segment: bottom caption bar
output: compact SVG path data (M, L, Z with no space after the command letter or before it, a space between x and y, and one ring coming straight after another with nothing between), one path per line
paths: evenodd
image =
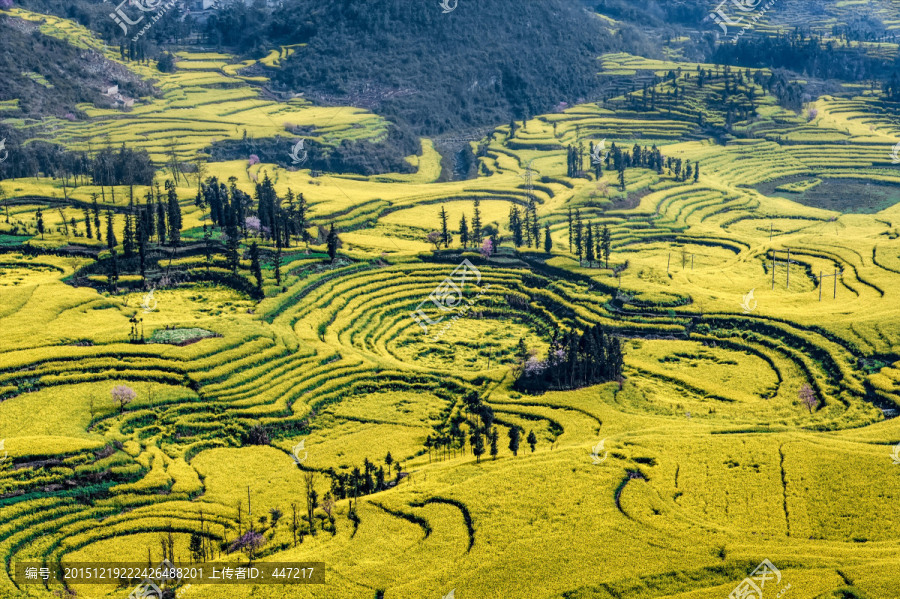
M18 585L61 583L68 585L89 584L111 584L120 585L134 583L157 585L172 583L203 584L324 584L324 562L256 562L251 564L223 563L174 564L166 562L152 568L145 563L125 562L104 563L94 562L78 562L49 565L38 562L19 562L15 564L14 580Z

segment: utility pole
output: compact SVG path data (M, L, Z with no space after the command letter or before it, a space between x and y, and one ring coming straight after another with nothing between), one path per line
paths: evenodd
M790 267L791 263L790 254L790 250L788 247L787 252L787 284L786 282L787 289L789 289L790 279Z
M820 269L819 288L819 302L822 298L822 289L824 278L828 278L830 277L834 279L833 299L836 299L837 279L839 275L842 275L842 270L839 271L835 266L834 274L828 275L824 275Z
M772 289L775 290L775 271L778 263L777 254L782 251L785 251L787 254L787 260L782 262L787 265L787 287L789 290L790 276L790 266L792 262L790 254L791 250L789 247L785 250L772 250L773 255L772 258Z

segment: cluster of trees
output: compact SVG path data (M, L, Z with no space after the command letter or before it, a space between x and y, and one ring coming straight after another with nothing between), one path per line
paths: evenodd
M303 473L303 492L305 505L292 502L290 507L291 511L288 527L295 547L302 542L306 534L315 536L320 528L336 535L336 522L334 512L336 502L331 492L327 492L320 498L316 489L317 473L312 470ZM285 514L277 507L273 507L254 520L250 492L248 487L248 503L245 529L242 501L237 504L237 538L229 542L227 536L228 525L223 522L222 542L221 546L228 553L243 551L251 561L257 556L264 545L273 538ZM213 556L210 551L203 552L203 539L193 537L212 536L212 532L191 534L190 548L193 556L200 562ZM351 507L351 515L355 511Z
M600 161L595 158L602 151L591 141L589 145L589 153L585 157L585 149L581 141L576 145L569 145L567 152L567 177L581 177L585 175L584 164L586 157L590 162L590 167L594 169L595 176L600 179L604 167L608 170L612 169L618 173L618 179L621 191L625 191L625 173L627 168L641 168L653 170L662 175L664 167L679 181L686 181L693 176L695 182L699 179L699 161L692 167L690 161L683 162L680 158L665 157L655 145L649 148L635 144L631 151L624 150L613 143Z
M308 230L310 226L307 215L308 206L302 193L296 196L289 187L283 199L279 197L269 176L266 172L262 181L256 183L253 198L236 187L237 177L230 177L228 187L216 177L211 177L201 184L195 203L201 209L209 208L211 221L227 232L231 226L238 229L236 236L246 239L250 231L267 240L272 240L281 247L291 247L293 240L307 243L311 240ZM254 198L256 202L254 211Z
M582 332L572 331L562 333L555 331L549 347L547 358L543 360L539 359L520 341L519 347L517 380L513 386L517 389L530 392L572 389L620 379L622 375L623 363L623 354L620 338L607 332L599 324Z
M233 275L237 275L242 255L241 244L251 233L276 244L273 262L276 283L281 284L282 247L288 247L296 240L309 242L307 204L301 193L297 198L289 188L284 202L278 196L268 175L256 185L255 198L237 188L235 176L230 178L228 187L213 176L200 183L195 203L202 210L209 208L212 225L203 224L203 248L208 273L221 246L213 241L214 228L218 227L222 234L226 262ZM123 238L121 244L122 255L125 260L138 256L137 265L145 286L149 255L153 241L160 246L169 245L173 250L181 245L182 215L175 183L166 179L163 192L158 185L148 188L144 205L134 199L134 187L130 187L129 204L124 216ZM107 208L105 241L110 251L107 274L110 289L115 290L119 275L119 242L116 237L115 214ZM94 193L93 206L84 206L84 224L87 237L103 240L100 206ZM263 292L262 258L259 245L254 241L249 244L250 273L254 279L257 295ZM340 241L333 224L324 239L331 259L335 260ZM43 233L43 217L38 210L38 230Z
M893 66L888 58L868 51L861 45L855 48L842 46L832 40L824 41L815 35L805 35L803 31L774 36L743 37L734 44L720 44L712 54L711 60L717 63L746 67L767 67L774 70L783 69L802 74L804 78L835 79L854 82L883 79Z
M898 73L895 71L887 82L883 85L883 92L886 99L893 102L900 102L900 77L898 77Z
M456 233L463 248L481 248L482 253L490 254L496 252L504 238L494 226L483 224L479 199L474 199L473 216L469 220L463 213ZM533 197L529 197L528 205L523 210L517 205L511 205L509 216L509 229L512 234L512 241L517 248L522 246L538 248L541 246L541 228L538 221L536 203ZM436 250L449 247L454 241L454 236L445 207L443 205L439 213L440 229L428 233L427 240L434 245ZM549 225L545 225L543 238L544 250L549 253L552 249L552 242Z
M574 216L571 207L568 212L568 227L569 247L571 252L578 256L580 263L587 262L590 268L595 260L599 263L602 258L605 262L605 267L609 268L609 259L611 252L611 233L606 223L602 227L596 223L583 223L579 209L575 209Z
M384 465L379 466L365 458L363 462L362 470L358 467L354 467L350 473L338 473L333 468L326 471L331 480L331 495L337 499L356 498L391 488L399 483L404 475L400 461L394 459L389 451L384 459ZM395 472L393 480L391 480L391 473L392 467Z
M228 186L211 177L200 183L195 203L202 210L209 209L212 225L203 224L203 252L208 276L215 256L224 249L225 262L233 275L237 276L243 254L241 243L252 235L275 244L272 262L276 284L282 284L282 249L297 240L309 243L312 239L308 231L307 206L302 194L295 196L289 188L284 201L278 196L270 179L266 177L256 184L254 197L237 188L235 176L230 178ZM131 269L136 266L146 287L151 247L155 241L158 247L169 245L173 251L181 246L182 214L175 182L166 179L163 192L158 185L148 188L144 205L135 199L133 185L130 189L128 206L124 213L123 238L120 243L116 236L116 214L106 208L105 240L111 257L105 261L109 286L114 291L120 275L119 250ZM232 278L232 283L248 293L261 297L263 293L262 255L259 244L254 240L249 244L250 274L255 281L255 287ZM98 196L94 193L92 206L83 206L86 237L104 240ZM329 231L320 235L333 262L341 243L333 223ZM37 211L37 226L40 233L44 231L42 210ZM216 227L220 231L223 244L212 241ZM63 220L67 235L69 225Z
M82 151L68 151L57 145L43 142L15 146L15 159L0 163L0 178L35 177L41 174L58 178L63 181L63 193L67 197L68 187L88 183L88 178L92 184L101 186L124 185L151 185L156 170L146 150L126 148L124 143L118 151L110 147L104 148L95 153Z
M228 186L211 176L201 183L195 202L202 211L209 207L211 221L223 231L226 260L233 274L237 274L240 263L240 242L246 240L251 232L275 243L276 249L273 259L274 276L277 284L282 282L281 264L283 247L291 247L293 240L309 243L312 239L308 231L310 224L307 215L307 204L302 193L297 197L289 187L283 201L278 195L271 180L266 173L262 181L256 183L253 197L237 188L237 177L230 177ZM259 246L255 240L249 246L250 268L258 291L262 292L263 279ZM333 222L325 240L329 256L332 261L336 258L340 240ZM211 249L209 245L210 231L204 223L204 238L207 244L207 263L210 258Z
M425 440L425 446L429 453L429 460L433 459L434 452L442 459L455 457L457 451L464 452L467 446L478 463L485 453L489 453L492 459L496 459L498 453L499 435L492 408L486 404L476 391L469 391L462 399L461 409L454 411L446 421L437 425L434 430ZM507 432L509 440L508 448L517 457L524 429L516 425L510 425ZM534 453L537 443L537 438L533 431L529 431L526 441Z
M781 89L775 84L780 82L777 76L767 78L760 73L751 74L749 70L734 69L729 65L723 67L705 68L698 66L695 73L685 72L680 68L668 72L664 78L657 77L645 84L640 94L633 88L625 97L626 106L632 110L666 110L670 113L689 111L687 99L692 95L709 88L710 84L721 84L721 89L715 92L707 93L702 97L702 104L709 109L721 111L724 116L725 125L728 130L737 121L749 120L755 114L758 101L756 86L761 86L774 92ZM703 110L698 110L696 115L699 126L707 125ZM668 91L656 89L662 83L669 87Z
M167 244L176 249L181 244L182 214L175 185L171 180L166 179L164 194L158 185L148 188L145 205L135 201L133 185L130 189L128 208L124 215L123 239L121 244L124 260L130 260L137 255L139 271L145 286L148 266L148 258L151 244L154 239L159 246ZM115 214L107 208L105 239L110 255L107 277L110 288L115 291L119 276L119 268L117 247L119 243L115 233ZM104 238L101 229L100 208L97 194L92 194L92 208L83 207L84 215L85 233L89 239L94 237L101 242Z
M529 196L529 201L524 211L520 211L519 206L514 204L510 207L509 220L509 229L512 234L512 240L516 248L524 246L538 249L541 244L541 228L538 221L536 203L533 198ZM549 253L552 248L552 241L550 237L549 224L545 228L545 245L550 244L545 250Z
M483 225L480 207L480 200L476 198L473 205L474 209L474 213L471 220L467 220L465 213L461 217L458 231L460 242L463 248L468 248L471 243L472 248L480 245L486 237L496 236L497 232L491 227L486 227ZM450 231L449 226L448 217L445 208L442 206L439 214L441 223L440 242L447 249L453 241L453 237ZM494 248L499 244L499 237L494 240Z
M867 14L858 14L848 19L846 23L832 25L832 36L841 39L849 41L889 41L893 43L897 43L898 37L896 31L888 31L883 22L873 15Z

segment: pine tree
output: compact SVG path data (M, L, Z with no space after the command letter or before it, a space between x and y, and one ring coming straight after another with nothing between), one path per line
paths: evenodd
M134 256L135 242L134 226L132 214L129 212L125 214L125 222L123 236L123 250L125 259L128 259Z
M549 225L545 225L545 229L544 248L546 253L551 253L553 245L553 242L551 237L551 233Z
M223 206L223 217L225 225L226 254L229 266L233 274L237 274L240 258L239 252L240 242L240 230L237 223L237 210L234 205L237 200L233 198Z
M274 274L277 285L281 285L281 273L282 251L282 246L280 237L276 237L276 251L273 262L274 270Z
M111 249L117 245L117 240L114 231L114 217L113 213L109 210L107 210L106 218L107 224L107 244L109 249Z
M576 208L575 215L575 249L580 263L583 260L584 250L583 226L580 215L580 211Z
M43 241L44 238L45 228L42 211L39 207L36 214L37 226L37 230L41 235Z
M510 440L509 443L509 448L513 453L516 457L519 448L520 440L520 431L517 426L513 425L509 430L508 435Z
M482 223L480 209L480 201L477 197L474 201L474 215L472 219L472 236L473 245L478 246L482 243L483 239L482 230Z
M156 218L158 243L163 246L166 242L167 235L166 218L166 210L162 202L158 201L156 204L157 217Z
M167 180L166 185L168 193L167 203L168 233L170 244L174 247L178 247L180 243L180 235L182 224L182 214L176 191L175 184Z
M301 241L308 243L309 241L307 214L307 205L303 193L299 194L296 215L296 224Z
M442 204L440 215L442 231L442 240L445 248L449 248L451 238L448 227L448 216L446 212L445 208Z
M326 240L327 246L327 251L331 261L333 262L336 259L338 246L339 244L339 239L334 227L334 223L331 223L329 232Z
M490 454L493 460L495 460L498 454L498 433L496 428L492 428L489 436L490 440Z
M84 209L84 218L86 233L87 238L92 239L93 237L91 218L89 210L86 206Z
M585 255L589 268L594 260L594 246L592 228L589 222L586 228Z
M568 248L571 253L573 246L573 236L574 234L572 208L568 208L568 215L567 219L568 223Z
M536 452L535 451L537 440L535 433L530 430L526 440L530 448L532 453Z
M509 220L509 227L513 234L513 240L514 244L517 248L522 246L523 242L523 230L520 213L518 207L514 205L511 209Z
M481 429L477 427L472 437L472 451L476 458L476 463L480 462L480 457L485 453L484 441Z
M256 280L256 285L257 289L261 294L263 291L263 278L260 261L259 250L256 242L253 242L250 247L251 271Z
M146 261L147 239L147 228L145 223L146 211L142 210L139 210L137 228L138 243L139 263L140 273L142 280L142 285L146 287Z
M155 217L156 213L153 197L152 189L148 188L147 196L146 197L145 212L147 235L148 242L152 240L156 233Z
M97 201L97 194L92 194L94 217L94 223L96 232L97 240L102 242L101 227L100 210L99 205Z
M460 241L463 248L467 248L469 240L469 231L468 226L465 215L463 214L460 221L459 236L460 234Z
M600 243L603 256L607 268L609 268L609 259L611 251L611 234L608 226L604 224L601 234L601 238Z

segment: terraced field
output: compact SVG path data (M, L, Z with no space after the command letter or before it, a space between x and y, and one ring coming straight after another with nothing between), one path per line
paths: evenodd
M813 121L783 109L757 85L757 114L732 123L734 133L715 141L697 124L728 121L710 100L727 85L722 74L697 87L694 63L667 63L619 54L601 57L604 73L679 74L674 81L693 101L684 108L643 105L640 91L499 127L481 141L477 178L442 183L435 146L425 139L415 175L339 176L238 161L205 164L206 172L252 196L268 174L279 196L303 192L312 226L335 225L343 244L336 260L327 260L324 238L283 248L260 236L250 238L270 257L283 249L281 272L263 259L261 301L223 283L155 279L152 309L134 271L129 289L105 289L106 245L63 227L100 188L82 184L63 195L60 181L42 177L0 182L5 195L0 231L0 433L7 459L0 466L0 597L63 597L63 588L19 584L12 577L16 562L161 561L160 539L171 533L176 560L190 561L194 538L209 544L217 560L247 563L244 555L226 550L252 523L264 538L258 560L325 562L323 585L229 585L228 597L356 598L473 597L724 598L765 558L777 565L792 599L899 596L900 476L892 452L900 437L900 256L899 203L866 213L844 196L840 211L823 209L774 187L818 179L900 185L900 171L889 160L898 125L871 97L818 99ZM386 123L370 112L261 99L228 56L183 54L174 74L153 73L161 93L127 112L87 109L89 121L58 124L54 137L74 150L97 138L146 149L163 164L172 138L179 156L191 157L215 139L278 135L286 122L313 127L323 141L381 136ZM585 330L598 324L622 338L625 354L623 379L575 390L525 394L514 386L521 344L544 357L557 330ZM612 168L567 175L567 147L601 142L631 151L637 145L700 166L700 176L679 178L672 168L628 167L621 182ZM184 255L166 251L157 268L203 271L201 226L210 224L209 209L195 204L198 177L175 187L183 213ZM466 399L472 392L491 408L499 445L496 455L473 455L473 440L449 446L431 443L455 425L468 432L476 418ZM464 259L479 271L461 291L466 310L430 310L427 331L410 316ZM325 503L334 474L351 476L365 461L387 466L389 484L379 491ZM584 222L610 229L610 263L579 261L570 244L569 217L574 210ZM509 212L533 202L551 250L512 247ZM505 239L490 256L459 243L457 222L473 218L477 199L482 220ZM440 209L445 207L456 241L435 251L425 236L440 227ZM132 586L74 586L78 597L126 597ZM179 598L222 598L222 586L195 584L177 589ZM100 206L123 214L130 189L118 185L114 204L107 186ZM49 18L41 27L71 40L73 23ZM535 446L508 447L511 430L534 432ZM321 501L305 522L308 473ZM117 406L110 392L121 384L135 391L132 401ZM299 507L302 543L294 541L292 503ZM285 46L262 60L273 64L291 53ZM662 98L676 85L669 79L655 87ZM157 179L161 186L170 175L161 164ZM48 230L37 234L38 209ZM818 186L799 186L813 199ZM818 401L804 404L805 387Z

